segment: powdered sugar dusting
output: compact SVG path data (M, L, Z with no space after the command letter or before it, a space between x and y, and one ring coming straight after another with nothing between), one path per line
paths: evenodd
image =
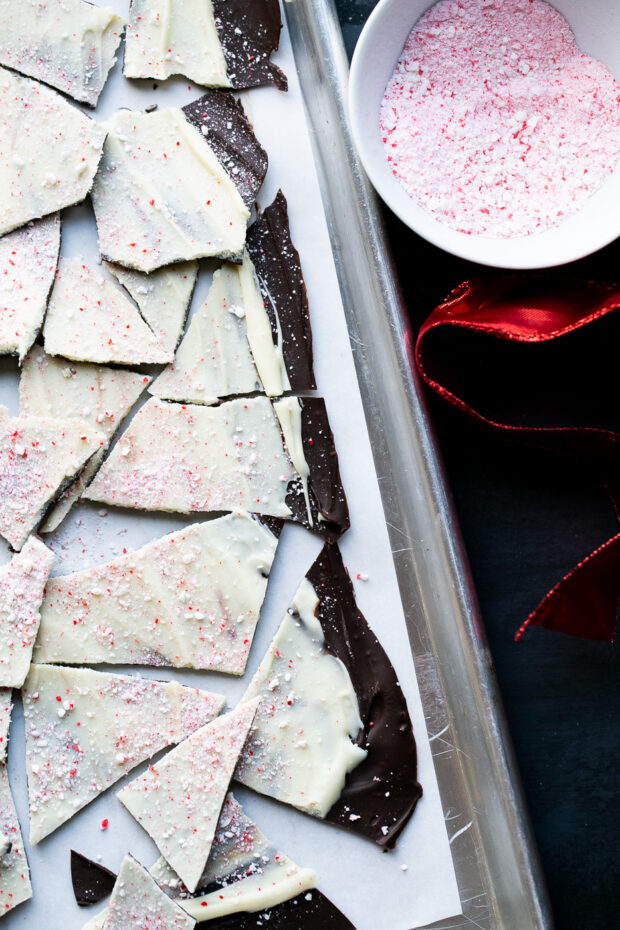
M499 238L522 236L552 228L580 209L612 172L620 155L620 86L601 63L581 53L567 21L544 0L441 0L419 20L409 37L383 99L380 121L383 142L392 172L412 198L441 221L463 233Z

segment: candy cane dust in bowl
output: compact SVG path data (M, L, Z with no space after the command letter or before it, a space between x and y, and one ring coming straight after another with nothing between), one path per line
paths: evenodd
M613 172L620 157L620 85L600 62L582 53L565 18L544 0L440 0L419 19L409 36L384 95L380 115L381 135L391 171L410 196L437 220L462 233L493 238L521 237L553 227L578 211Z

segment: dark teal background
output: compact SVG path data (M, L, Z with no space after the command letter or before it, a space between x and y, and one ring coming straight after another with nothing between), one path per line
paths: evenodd
M432 398L432 410L475 581L552 902L557 930L616 930L620 925L618 902L618 763L620 752L617 721L620 673L617 647L532 630L518 646L513 633L546 592L580 559L618 530L606 496L580 468L538 451L521 449L480 432ZM620 320L596 324L586 336L568 337L563 346L520 349L519 355L477 342L452 356L454 363L475 374L468 398L486 412L503 415L507 422L600 425L620 430L619 350ZM469 276L495 272L457 260L420 240L385 209L386 220L403 290L416 328L452 287ZM620 281L620 240L595 256L562 269L562 273ZM336 0L349 55L374 4L373 0Z

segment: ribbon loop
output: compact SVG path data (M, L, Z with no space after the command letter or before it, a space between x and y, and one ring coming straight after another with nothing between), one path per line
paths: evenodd
M421 376L430 388L452 405L486 428L499 431L507 438L570 457L587 466L604 486L620 520L620 434L606 429L582 427L536 427L518 426L488 418L473 408L445 383L443 362L430 335L440 328L449 326L519 343L539 343L555 339L588 325L620 307L620 287L596 282L531 275L514 275L467 281L457 287L430 315L421 328L416 342L415 359ZM620 532L584 559L550 591L517 632L517 641L531 624L539 625L551 630L591 639L613 641L620 595Z

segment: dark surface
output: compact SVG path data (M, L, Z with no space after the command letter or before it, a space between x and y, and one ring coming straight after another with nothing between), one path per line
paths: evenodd
M618 926L617 895L617 791L619 664L617 647L531 630L518 646L513 641L515 631L543 596L576 562L618 530L605 493L589 480L584 471L552 456L489 438L433 397L431 408L471 565L549 889L557 930L615 930ZM619 312L615 320L599 325L564 349L529 353L525 366L511 358L509 369L495 362L486 347L473 348L467 363L479 376L480 389L470 396L486 412L493 412L494 384L501 375L528 384L526 393L514 391L502 407L507 421L577 423L619 428L617 356L620 339ZM455 259L419 239L386 210L386 221L403 290L416 328L452 287L468 277L496 272ZM554 272L613 281L620 280L620 240L597 255ZM373 5L373 0L336 0L349 54Z

